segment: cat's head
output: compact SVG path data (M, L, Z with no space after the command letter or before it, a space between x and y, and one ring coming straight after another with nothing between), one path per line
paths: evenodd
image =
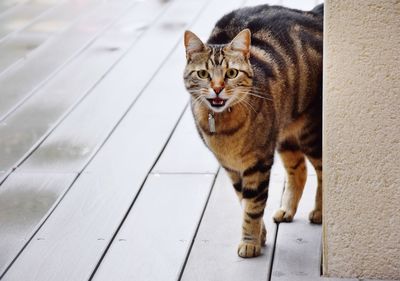
M230 43L222 45L205 44L193 33L189 31L185 32L184 40L186 51L187 64L185 68L184 75L185 86L191 95L195 103L201 103L207 106L212 110L216 112L221 112L230 107L242 101L250 90L252 85L253 72L249 61L250 53L250 42L251 34L249 30L245 29L238 34Z

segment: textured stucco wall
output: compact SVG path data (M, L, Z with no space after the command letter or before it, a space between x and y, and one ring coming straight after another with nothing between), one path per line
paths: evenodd
M400 58L400 1L390 0L326 0L325 5L324 102L324 274L328 276L349 277L367 277L400 280Z

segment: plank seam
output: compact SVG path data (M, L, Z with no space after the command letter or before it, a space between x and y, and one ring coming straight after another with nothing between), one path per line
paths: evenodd
M109 250L123 225L130 213L146 182L151 174L151 172L156 165L161 156L166 148L176 129L179 123L179 122L182 118L187 107L187 104L178 119L168 138L153 164L139 188L131 203L126 212L120 223L109 242L105 249L100 258L89 279L89 281L92 280Z
M102 7L92 7L88 6L91 7L76 18L69 22L67 26L63 28L61 32L57 32L54 34L49 36L39 45L34 49L27 52L23 56L12 62L2 70L0 72L0 77L6 74L11 71L29 58L35 55L35 53L40 52L41 48L54 38L66 32L71 28L73 28L76 23L85 19L85 17L90 16L98 9ZM19 32L23 32L37 22L41 18L39 18L17 30L12 32L11 35L17 36ZM58 72L58 68L55 71L50 73L45 79L43 84L44 86L48 78L54 76ZM11 108L9 112L7 112L3 115L2 120L6 118L9 113L12 113L13 108ZM72 55L71 60L79 55L79 54L85 50L80 51L78 48L78 53ZM6 41L8 36L7 34L6 36L0 39L0 44L4 44L3 40ZM63 2L58 5L52 8L51 10L55 9L65 3ZM60 67L65 66L69 64L69 59ZM30 91L33 95L37 88L35 88ZM90 40L89 45L92 43ZM48 11L49 14L52 11ZM43 85L39 85L39 87Z
M127 49L114 63L93 85L64 112L56 122L55 120L54 126L47 131L43 135L27 152L27 153L18 160L10 170L4 170L5 174L1 180L0 178L0 185L19 167L27 160L46 139L50 136L53 131L57 129L62 122L82 103L85 98L89 96L94 89L100 84L104 77L105 77L116 67L118 63L126 57L131 50L139 41L146 33L149 30L147 29L140 34L137 38ZM168 4L164 9L150 24L152 24L158 20L169 8L170 4ZM106 28L102 34L108 30L108 28L112 27L118 20ZM134 5L130 8L132 9L136 6ZM99 39L100 35L95 39L95 40ZM146 84L142 90L148 85ZM18 109L17 107L13 112ZM91 158L87 161L90 162ZM9 116L5 116L6 119ZM116 126L119 124L117 122ZM83 169L86 167L85 165ZM101 147L97 148L100 149Z
M3 17L8 16L6 15L13 12L13 10L14 10L21 6L26 4L29 1L27 1L23 2L17 3L12 6L9 7L5 10L0 13L0 20Z
M2 122L11 114L16 110L29 99L33 96L57 74L86 50L109 28L115 24L119 20L121 16L128 12L128 10L134 7L138 3L134 2L133 4L127 6L126 9L107 24L91 39L82 46L76 51L72 54L62 63L58 66L51 72L41 81L36 85L28 92L26 96L22 97L13 107L0 117L0 122ZM95 13L96 9L93 11L88 12L88 14ZM1 76L7 72L6 70L0 74Z
M202 221L210 200L212 192L213 192L217 177L220 167L218 167L218 170L214 177L210 190L205 203L204 206L203 210L200 217L195 231L188 250L184 261L183 263L177 281L181 281L182 277L183 277L184 271L190 256L192 248L194 244L201 225Z
M276 223L275 239L274 240L272 252L271 257L271 261L269 267L269 273L268 280L266 281L272 281L272 279L273 267L275 258L275 254L277 243L278 238L279 230L280 223ZM282 200L286 185L286 178L284 177L283 181L283 185L282 192L279 204L279 208L282 204Z
M113 128L109 132L105 138L97 147L87 161L83 166L80 171L77 171L77 173L83 172L86 168L96 156L97 154L109 139L114 132L139 99L143 94L149 85L150 85L154 78L164 66L171 56L175 51L178 45L182 39L182 35L173 47L172 47L170 52L166 56L164 60L162 60L161 64L157 67L151 78L150 78L139 92L139 93L130 104L128 107L115 124ZM192 23L187 27L189 27L195 22L196 22L199 17L201 13L210 2L206 2L206 3L202 8L194 19ZM178 121L183 117L184 110L179 117ZM27 159L26 157L18 166L22 165ZM188 104L187 103L184 108L185 111ZM31 151L29 157L34 151ZM177 123L174 128L175 131ZM154 169L154 164L153 166L151 169Z
M96 151L84 166L81 171L76 173L77 174L74 180L60 197L58 201L50 211L45 215L43 220L27 241L10 264L6 268L4 272L0 275L0 279L4 277L7 272L12 266L34 237L49 218L54 211L64 198L68 192L73 186L85 169L101 148L107 141L111 135L115 130L134 104L140 95L138 96L123 115L119 120L106 138L101 144ZM170 54L169 53L167 57L161 64L153 76L157 73L167 60ZM171 5L172 4L168 4L164 10L160 13L159 17L168 10ZM16 168L14 166L10 174L6 175L0 185L5 181ZM136 40L133 44L120 59L126 55L132 47L139 40ZM33 149L29 154L18 166L20 166L34 151ZM118 21L114 21L103 30L103 32ZM148 85L152 79L152 77L141 91L142 93ZM50 135L48 134L45 138L40 141L39 145ZM51 130L52 131L60 124L62 120ZM90 89L85 96L89 94L91 90ZM183 111L180 117L180 119L183 115L184 111ZM62 118L65 119L68 114L67 114ZM158 20L157 17L152 23ZM116 63L112 66L114 66L118 63ZM75 107L78 105L76 103ZM186 104L185 108L188 106ZM151 167L153 168L155 164ZM98 82L97 81L96 86Z
M22 248L19 250L17 254L12 260L9 264L4 270L3 273L0 273L0 280L2 279L15 262L29 244L33 239L34 237L49 218L51 215L62 201L68 192L80 176L80 173L76 173L75 177L71 183L65 190L49 210L43 217L41 221L38 224L36 229L32 232L30 236L26 241ZM75 174L73 173L68 173L71 174Z
M139 197L144 185L155 166L166 148L176 129L180 121L183 117L187 107L189 106L187 102L179 117L168 138L149 171L147 175L143 181L135 196L115 232L104 251L99 260L90 277L89 276L89 281L93 279L106 255L127 218L137 199ZM153 75L146 84L121 118L116 124L110 133L105 140L85 166L84 169L86 168L101 148L104 145L111 135L129 112L136 102L141 96L151 82L170 57L175 51L182 37L178 37L180 38L171 50ZM195 17L193 21L189 24L188 28L194 24L198 19L207 6L210 4L211 0L209 0L202 7Z
M43 17L45 16L53 10L66 3L64 2L66 1L62 1L53 6L49 7L43 11L38 15L32 19L29 23L8 33L1 38L0 39L0 45L10 37L16 33L20 32L20 31L25 29L33 25L34 24ZM25 4L27 3L22 3L19 5Z

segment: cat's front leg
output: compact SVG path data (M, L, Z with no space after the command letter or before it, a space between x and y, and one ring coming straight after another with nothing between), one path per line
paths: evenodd
M261 252L261 246L264 246L266 232L263 220L263 216L268 194L270 174L270 170L274 159L272 157L265 160L259 161L254 165L246 169L242 174L242 200L243 211L242 234L242 239L238 248L238 256L246 258L259 256Z

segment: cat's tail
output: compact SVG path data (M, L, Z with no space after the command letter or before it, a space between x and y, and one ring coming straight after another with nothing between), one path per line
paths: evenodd
M311 11L312 12L321 16L323 16L324 12L324 4L322 4L324 3L320 4L313 8Z

